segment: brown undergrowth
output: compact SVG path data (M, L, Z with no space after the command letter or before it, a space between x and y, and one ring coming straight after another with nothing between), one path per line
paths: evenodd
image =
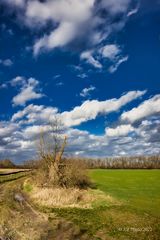
M118 205L122 204L121 202L109 195L104 194L103 192L97 189L90 189L92 188L84 189L75 188L49 187L38 187L34 185L29 181L31 180L26 180L24 183L24 190L28 193L29 197L34 203L40 205L38 206L51 207L59 207L63 208L67 207L88 208L92 208L95 206L104 205L108 206L113 205Z

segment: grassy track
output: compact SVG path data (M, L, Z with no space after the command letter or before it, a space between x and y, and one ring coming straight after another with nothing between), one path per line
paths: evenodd
M9 175L5 175L4 173L4 175L0 175L0 184L11 181L21 178L29 174L29 172L27 171L24 171L20 172L15 172L11 173L11 171Z
M1 174L12 173L20 172L25 171L23 172L28 171L31 169L16 169L10 168L12 169L4 168L0 168L0 176Z
M160 216L160 170L104 170L98 169L100 170L91 170L89 174L92 180L96 183L97 187L106 193L125 201L126 205L130 208L134 208L136 211L140 212L142 211L156 216Z

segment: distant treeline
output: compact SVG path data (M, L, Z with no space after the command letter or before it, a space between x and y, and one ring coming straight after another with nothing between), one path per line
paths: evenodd
M160 156L138 156L134 157L122 157L98 159L82 158L73 158L75 157L69 158L63 158L61 162L62 166L63 165L69 164L70 161L75 161L80 162L86 165L87 168L92 169L96 168L109 169L160 169ZM23 167L28 168L37 168L40 163L38 160L32 160L24 163Z
M70 161L75 161L80 162L86 165L87 168L92 169L100 168L103 169L160 169L160 156L136 156L134 157L119 157L113 158L115 157L109 158L100 159L80 158L73 158L75 157L69 158L63 158L61 162L62 167L64 165L70 164ZM39 160L30 160L26 161L20 165L15 165L12 161L8 159L3 159L5 160L0 160L0 168L21 168L34 169L38 168L41 163Z
M2 159L4 160L0 160L0 168L16 168L16 166L11 160L7 159Z
M111 169L160 169L160 156L138 156L134 157L120 157L114 158L98 159L92 160L94 159L87 159L85 160L87 165L88 165L88 168L95 169L93 168Z
M26 162L21 164L17 164L13 163L14 162L9 159L0 159L0 168L9 169L21 169L25 168L24 169L28 168L29 165L32 169L33 165L34 164L32 163L37 164L37 161L34 160L30 161L26 161Z

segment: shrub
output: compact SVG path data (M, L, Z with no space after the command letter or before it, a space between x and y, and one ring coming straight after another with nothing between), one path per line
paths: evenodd
M53 165L50 165L50 166L49 170L46 164L46 162L44 159L39 161L39 167L36 171L34 177L34 182L38 185L42 186L57 187L71 188L74 187L82 189L84 189L90 186L90 182L89 178L87 174L87 169L86 165L83 161L75 159L65 159L61 160L57 166L57 167L56 171Z
M90 181L88 176L87 175L87 170L86 165L83 161L76 159L68 159L64 160L64 166L62 168L62 173L60 181L61 186L70 187L87 188L89 185L90 187Z

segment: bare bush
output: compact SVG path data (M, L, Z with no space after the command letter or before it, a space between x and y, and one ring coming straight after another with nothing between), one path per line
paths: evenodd
M66 187L74 187L85 188L91 185L88 175L87 177L87 166L85 162L81 160L77 159L66 159L63 161L62 170L62 178L61 180Z

